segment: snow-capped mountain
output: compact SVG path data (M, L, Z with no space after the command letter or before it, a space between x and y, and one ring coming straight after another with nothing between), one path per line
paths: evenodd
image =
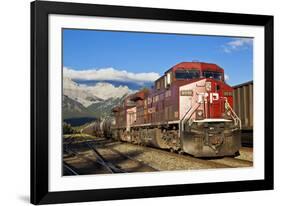
M109 83L101 82L100 82L92 86L88 86L89 91L95 94L95 96L96 96L104 100L107 100L111 98L115 99L116 98L120 98L127 94L133 93L134 91L129 89L127 86L115 86Z
M64 119L68 118L77 117L104 117L110 114L113 107L120 103L123 98L129 94L130 94L136 91L130 89L126 86L122 85L118 86L115 86L109 83L102 82L98 82L93 85L80 84L67 77L63 77L63 96L64 94L63 103L63 113Z
M100 118L104 118L112 114L112 109L117 105L121 104L121 103L126 96L125 94L123 97L114 98L110 98L102 102L96 103L94 103L88 107L86 108L91 111L94 116Z
M94 103L98 103L111 98L120 98L127 94L134 92L135 91L131 90L126 86L115 86L109 83L99 82L94 85L89 86L85 84L79 84L67 77L63 77L63 94L87 107Z
M80 70L69 68L64 66L63 71L63 96L64 94L63 103L63 118L65 121L75 119L87 119L104 118L112 114L112 108L122 103L127 96L143 88L150 88L153 84L153 82L161 76L157 73L153 72L139 72L129 71L122 69L116 69L111 67L105 68L79 69Z
M80 103L84 106L86 107L94 103L102 101L103 100L99 98L89 91L86 87L84 88L80 85L71 80L70 78L64 77L63 80L63 94L68 97Z

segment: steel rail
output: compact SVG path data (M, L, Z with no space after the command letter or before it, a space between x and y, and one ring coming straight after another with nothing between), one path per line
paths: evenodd
M93 152L97 158L98 161L97 162L103 166L109 171L112 173L125 173L126 171L119 168L114 165L110 162L105 159L97 150L95 147L96 146L91 145L89 142L85 142L85 143Z
M70 167L67 163L63 162L63 167L68 171L74 175L79 175L75 170Z

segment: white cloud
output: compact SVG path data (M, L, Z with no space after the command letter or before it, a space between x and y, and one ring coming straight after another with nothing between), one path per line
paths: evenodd
M160 76L159 74L154 72L144 73L136 73L128 72L124 70L117 70L113 68L102 68L98 69L80 70L75 70L65 67L63 68L64 76L64 77L68 77L72 79L83 80L95 80L99 81L112 80L124 82L135 82L141 84L142 84L146 82L152 82L159 78Z
M230 80L229 79L229 75L225 74L224 75L225 82L226 81Z
M224 52L229 53L233 52L232 51L244 49L249 47L253 45L253 39L249 38L234 38L232 41L228 42L224 45L222 47Z
M231 53L231 49L227 48L224 44L222 47L223 47L223 51L226 53Z

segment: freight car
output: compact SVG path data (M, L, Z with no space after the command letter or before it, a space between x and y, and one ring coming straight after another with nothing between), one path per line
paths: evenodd
M224 70L216 64L199 62L183 62L174 66L165 72L163 76L156 80L152 89L144 89L125 98L121 105L116 106L113 110L115 120L115 124L112 128L113 138L138 144L146 145L190 154L197 157L231 156L236 154L239 150L241 146L240 131L241 121L232 108L233 106L233 88L225 83L224 78Z
M115 120L110 116L109 117L101 119L98 119L85 126L85 127L81 129L81 133L92 135L97 137L112 138L112 130L111 128L114 123Z
M233 96L233 108L241 120L241 137L242 145L245 146L253 146L253 81L249 81L242 84L237 85L233 87L234 91Z

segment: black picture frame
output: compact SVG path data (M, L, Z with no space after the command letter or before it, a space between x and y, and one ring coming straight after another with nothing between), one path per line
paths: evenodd
M235 192L261 190L269 190L273 189L274 182L273 173L274 162L273 155L273 92L273 16L242 14L210 12L180 10L149 8L143 8L120 6L99 5L75 3L35 1L31 3L31 184L31 203L36 204L64 203L71 202L109 200L139 198L171 196L201 194ZM48 95L48 14L54 14L92 16L113 17L140 19L147 19L177 21L200 22L209 23L264 26L265 30L265 48L264 52L265 62L264 66L265 74L264 78L265 84L265 135L264 133L265 141L264 153L265 165L264 169L265 175L264 180L238 181L210 183L190 184L156 186L125 188L85 190L53 192L49 192L48 187L48 115L49 114Z

